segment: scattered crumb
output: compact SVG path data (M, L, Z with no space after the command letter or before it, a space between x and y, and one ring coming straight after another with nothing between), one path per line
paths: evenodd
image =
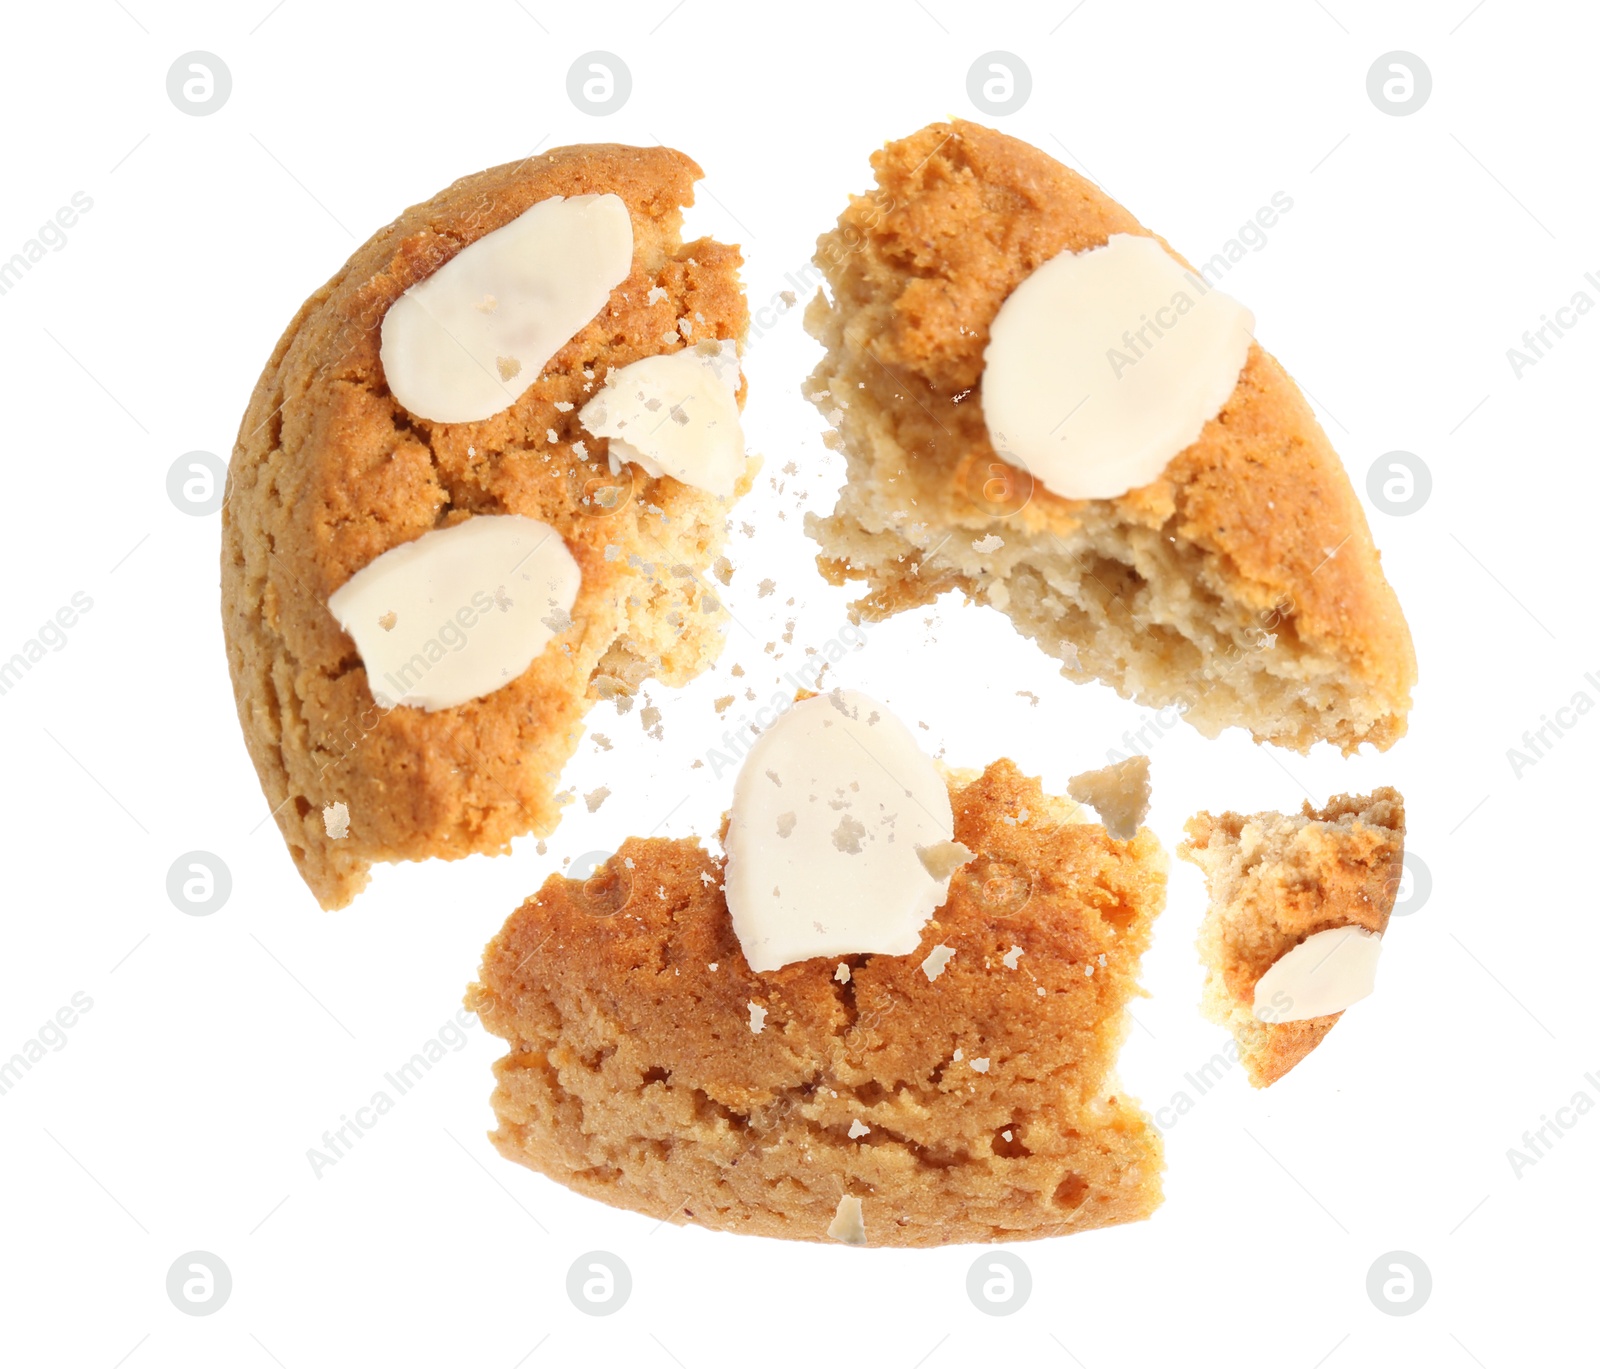
M840 962L836 969L834 976L835 981L841 983L849 983L851 976L850 968L846 962Z
M386 631L391 631L397 623L397 614L393 611L389 611L384 614L378 619L378 623L381 628Z
M714 700L714 708L716 713L720 715L726 711L735 701L735 695L731 695L722 696Z
M592 737L593 742L602 750L609 751L612 749L612 743L608 737L603 734L595 733Z
M1040 702L1039 696L1031 691L1023 690L1017 690L1016 696L1028 699L1031 706L1037 708Z
M948 880L956 870L973 858L974 852L958 841L945 841L926 846L916 845L915 851L924 868L932 879L941 882Z
M775 771L771 769L767 769L764 773L777 787L782 787L782 783L781 779Z
M504 356L496 357L496 367L501 381L509 381L519 374L522 368L521 362L516 358Z
M1120 841L1131 840L1148 813L1151 793L1149 758L1143 755L1136 755L1116 764L1075 776L1068 782L1067 791L1070 797L1095 809L1111 837Z
M323 808L322 813L326 834L332 841L347 838L349 830L349 812L346 803L339 801Z
M956 953L954 948L940 944L933 947L921 965L922 970L930 982L936 980Z
M566 401L554 401L554 408L559 412L565 413L573 410L575 406L571 403Z
M602 804L610 795L610 790L602 785L584 796L587 808L590 813L597 811Z
M713 561L712 566L713 573L724 586L730 585L733 574L733 565L726 556L719 556Z
M793 812L787 812L778 816L777 821L777 833L780 838L787 838L793 831L797 823L797 815Z
M846 813L841 815L839 826L832 833L832 844L841 851L850 854L861 854L861 840L866 834L866 826Z
M764 598L769 596L775 591L776 587L775 581L770 578L761 580L758 586L758 597Z

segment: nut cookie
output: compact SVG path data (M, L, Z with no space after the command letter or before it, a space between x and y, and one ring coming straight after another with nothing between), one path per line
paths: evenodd
M806 326L827 350L805 389L833 426L825 441L848 458L848 478L831 515L808 518L823 574L833 583L866 582L858 612L879 619L955 590L1003 611L1076 681L1100 680L1153 709L1176 704L1205 736L1239 724L1259 740L1303 751L1325 739L1348 753L1366 741L1386 749L1404 732L1416 670L1410 634L1345 471L1300 391L1278 363L1252 340L1231 397L1154 481L1114 498L1066 499L996 453L982 412L985 356L997 314L1018 286L1047 261L1105 246L1113 235L1155 236L1097 187L1033 146L976 124L958 121L930 126L873 154L877 189L852 200L816 252L828 288L807 309Z
M366 885L371 863L504 852L517 834L552 832L560 817L559 773L579 741L584 715L599 698L625 706L644 679L680 686L707 667L720 651L725 615L705 572L723 547L727 503L698 488L608 460L607 441L584 430L578 415L612 370L660 353L743 337L748 323L737 248L707 239L680 241L681 213L701 172L690 158L671 149L599 145L562 148L466 177L381 229L301 308L277 345L253 393L232 455L222 527L222 611L228 658L241 725L265 794L299 871L324 908L342 907ZM389 391L380 357L380 329L391 304L469 245L552 196L618 195L633 226L632 268L598 314L566 341L510 407L481 421L438 423L410 414ZM556 530L582 573L570 618L522 675L487 695L435 711L379 705L359 652L327 608L330 595L376 557L426 534L484 514L522 514Z
M904 1247L1064 1235L1150 1216L1161 1200L1160 1134L1114 1075L1140 960L1165 897L1165 855L1148 829L1120 842L1002 760L979 776L949 781L957 839L972 851L912 954L815 958L756 974L745 960L722 894L723 864L692 840L631 839L585 882L554 876L516 912L489 946L466 1002L511 1049L496 1065L494 1145L505 1155L586 1195L663 1220L781 1238Z
M1251 1083L1259 1088L1273 1084L1320 1044L1342 1014L1332 1013L1302 1020L1264 1021L1251 1009L1256 985L1274 964L1312 935L1338 928L1356 928L1381 936L1387 928L1402 877L1405 825L1403 799L1393 788L1379 788L1366 797L1337 796L1319 810L1306 801L1300 814L1198 814L1186 823L1187 840L1177 848L1180 856L1205 872L1209 906L1200 930L1199 950L1207 971L1202 1008L1207 1018L1230 1029Z

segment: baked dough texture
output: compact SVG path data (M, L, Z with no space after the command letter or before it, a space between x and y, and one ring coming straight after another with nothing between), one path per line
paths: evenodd
M1165 896L1165 854L1147 829L1120 843L1002 760L951 790L956 838L977 853L955 876L916 953L810 960L758 975L744 961L721 891L722 865L692 840L631 839L585 883L554 876L513 915L490 945L466 1002L511 1049L496 1065L494 1143L503 1154L586 1195L663 1220L788 1239L825 1240L845 1194L862 1200L867 1245L926 1246L1060 1235L1147 1217L1160 1202L1161 1140L1149 1118L1118 1086L1114 1072L1140 959ZM936 945L955 952L933 980L923 966Z
M383 228L304 304L275 348L250 400L232 457L223 515L222 610L230 669L244 735L266 796L300 873L324 908L342 907L366 885L370 863L506 852L514 835L552 832L559 819L558 775L579 741L583 716L598 697L626 706L644 678L680 686L714 661L726 616L704 573L723 545L726 507L710 494L630 466L611 476L605 443L582 430L577 413L613 367L709 339L742 339L748 322L736 248L707 239L680 243L681 214L701 169L673 149L597 145L564 148L466 177ZM632 269L604 309L562 347L512 407L484 421L444 425L410 415L387 390L379 357L380 323L392 302L467 245L548 197L609 192L626 202L635 234ZM481 699L437 711L376 706L358 652L327 609L328 596L383 551L475 515L508 513L534 517L558 529L583 573L571 623L517 680ZM349 807L348 837L329 838L321 810L338 801Z
M825 440L848 457L848 481L831 516L807 519L831 582L866 581L860 613L878 619L956 590L1003 611L1077 682L1099 679L1151 708L1177 705L1205 736L1242 725L1258 740L1304 751L1322 739L1350 752L1366 741L1385 749L1404 732L1416 668L1409 632L1344 469L1299 390L1277 362L1256 344L1225 407L1154 482L1113 500L1061 499L997 456L985 429L980 388L990 327L1005 297L1032 271L1059 253L1101 247L1113 233L1154 235L1092 184L1036 148L982 126L959 121L929 126L873 155L877 190L853 199L816 253L827 284L806 312L807 327L827 348L805 391L833 425Z
M1112 836L1119 839L1129 839L1144 821L1149 811L1151 795L1150 764L1147 755L1135 755L1105 767L1076 775L1069 780L1068 793L1070 798L1093 808Z
M1251 1012L1256 983L1276 961L1315 932L1351 925L1382 935L1386 930L1403 874L1405 820L1402 795L1386 786L1365 797L1336 796L1320 811L1307 802L1300 814L1198 814L1189 820L1178 854L1205 872L1209 904L1197 943L1207 972L1202 1002L1203 1014L1232 1032L1250 1082L1258 1088L1274 1083L1321 1043L1342 1013L1294 1022L1266 1023Z

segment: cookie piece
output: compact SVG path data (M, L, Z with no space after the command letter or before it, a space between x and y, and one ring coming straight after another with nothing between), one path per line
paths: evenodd
M1151 796L1150 767L1148 756L1136 755L1113 764L1072 777L1067 785L1069 797L1094 809L1113 838L1125 841L1133 836L1148 814Z
M707 340L742 339L748 322L736 248L706 239L680 243L681 206L691 203L699 167L672 149L601 145L564 148L466 177L381 230L301 308L272 355L250 401L232 457L223 515L222 607L229 662L241 724L265 794L300 872L324 908L342 907L367 884L370 863L505 852L517 834L552 832L560 818L557 781L597 697L625 706L645 678L681 686L720 652L725 615L705 571L723 548L726 505L704 491L630 467L610 475L606 442L583 431L578 413L615 367ZM631 214L634 244L631 274L510 408L480 422L436 423L410 415L387 390L379 357L380 327L390 304L464 248L547 197L615 192ZM519 678L485 697L438 711L376 705L358 652L326 607L329 595L384 551L477 514L523 514L556 528L581 569L583 582L566 627ZM338 802L348 806L348 834L334 839L321 812Z
M806 312L807 327L828 349L805 389L833 426L825 440L848 457L848 481L831 516L808 518L823 574L834 583L865 579L869 593L855 607L871 619L925 604L952 588L1003 611L1077 682L1098 679L1153 709L1174 705L1207 737L1238 724L1258 739L1302 751L1325 739L1348 753L1367 740L1384 749L1403 733L1416 671L1410 635L1345 472L1299 390L1272 357L1254 343L1231 398L1157 481L1110 500L1065 500L1001 460L991 443L980 404L985 350L999 306L1032 271L1059 253L1101 247L1113 233L1154 236L1095 186L1036 148L979 125L958 121L930 126L872 156L878 189L853 199L816 253L831 297L819 295Z
M505 1155L587 1195L664 1220L789 1239L828 1240L843 1197L860 1198L866 1245L922 1246L1060 1235L1147 1217L1159 1203L1162 1145L1150 1118L1118 1087L1113 1069L1139 964L1165 893L1165 857L1151 833L1114 843L1098 825L1061 819L1065 808L1004 760L951 793L957 839L979 854L959 871L913 954L814 959L757 975L746 964L719 888L723 865L691 840L631 839L585 883L553 876L492 941L466 1001L512 1049L496 1065L494 1145Z
M1252 1009L1256 983L1279 958L1315 933L1348 925L1381 935L1386 929L1402 877L1405 826L1403 801L1399 792L1385 786L1364 797L1337 796L1319 811L1306 802L1300 814L1197 814L1186 823L1187 838L1178 854L1204 871L1209 901L1197 944L1207 971L1201 1009L1207 1018L1231 1030L1251 1084L1259 1088L1272 1084L1318 1046L1342 1014L1274 1023L1258 1020Z

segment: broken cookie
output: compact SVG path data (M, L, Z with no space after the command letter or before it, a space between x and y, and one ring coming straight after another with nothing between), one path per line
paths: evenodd
M936 829L948 821L966 860L925 870L910 841L877 822L863 823L888 852L904 840L907 863L879 868L871 886L876 900L895 879L906 889L903 918L921 918L905 952L791 957L762 973L752 970L724 892L729 866L692 840L630 839L585 881L554 876L514 913L488 948L466 1002L510 1048L496 1066L494 1145L506 1156L597 1199L663 1220L768 1236L889 1247L1050 1237L1145 1218L1160 1204L1161 1141L1148 1115L1119 1087L1114 1070L1141 959L1165 896L1165 855L1148 830L1119 842L1003 760L976 776L953 780L923 819ZM823 919L825 904L772 903L756 917ZM811 934L829 946L848 933L882 935L844 915ZM921 912L921 891L938 874L949 881L933 908ZM867 854L835 853L842 869ZM783 787L810 783L792 769Z
M1323 739L1349 753L1365 741L1385 749L1404 732L1416 670L1410 634L1343 466L1296 384L1250 334L1250 313L1220 292L1212 263L1192 267L1098 188L1032 145L959 119L930 126L873 154L877 190L854 198L816 251L828 288L808 307L806 325L827 351L804 388L831 425L824 441L847 457L847 480L831 515L806 519L830 582L865 581L860 613L875 619L929 603L952 589L999 609L1079 682L1096 679L1153 708L1175 707L1207 737L1237 724L1259 740L1304 751Z
M1403 874L1405 820L1402 796L1390 787L1363 797L1337 796L1320 810L1306 802L1301 813L1199 814L1189 820L1179 855L1205 872L1208 904L1198 943L1207 974L1202 1005L1205 1015L1232 1032L1251 1084L1261 1088L1274 1083L1321 1043L1346 1008L1372 992L1378 955Z
M301 875L324 908L342 907L366 885L371 863L504 852L520 833L550 834L560 820L559 776L597 699L626 707L645 678L684 685L718 656L726 615L706 573L721 554L727 510L753 477L738 428L738 346L748 324L737 249L708 239L681 242L681 206L691 203L700 168L674 149L599 145L562 148L463 178L379 231L301 308L268 362L239 429L223 511L222 612L238 714L266 799ZM336 832L321 815L337 799L361 820Z

